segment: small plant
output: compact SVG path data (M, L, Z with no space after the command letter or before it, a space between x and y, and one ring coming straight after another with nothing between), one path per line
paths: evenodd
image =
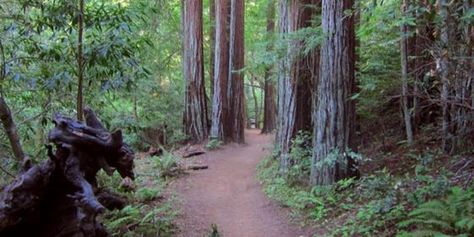
M220 235L216 224L212 224L211 226L211 230L208 236L209 237L218 237L222 236Z
M166 151L164 151L163 155L159 157L154 157L152 158L155 164L155 168L159 169L160 176L164 177L171 176L169 177L176 176L179 171L178 166L178 162L179 158L170 152Z
M154 207L142 204L135 205L131 205L127 206L121 210L112 211L107 213L104 218L104 222L107 229L111 232L113 236L171 236L173 230L171 220L174 216L169 205L163 205L159 207Z
M151 188L143 187L145 188L140 188L135 194L137 198L140 202L144 202L151 201L155 200L161 197L162 189L160 188Z
M220 140L216 139L211 139L206 146L206 149L210 150L214 150L218 149L222 146L222 142Z
M311 135L309 132L303 131L299 131L296 137L292 140L292 144L289 156L291 164L288 171L286 173L286 177L287 181L292 185L304 183L309 180L309 176L311 168L312 146Z
M447 198L440 200L433 200L420 205L418 208L409 213L407 220L400 222L398 226L404 229L410 228L415 228L415 230L408 232L402 232L399 236L403 237L426 236L474 236L474 192L470 190L465 191L458 187L453 187Z

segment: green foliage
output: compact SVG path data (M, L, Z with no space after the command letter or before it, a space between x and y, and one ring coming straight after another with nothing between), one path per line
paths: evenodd
M104 218L106 228L115 236L172 236L174 230L170 222L172 217L177 213L173 213L171 206L168 204L158 206L142 204L133 204L135 205L130 205L121 210L112 211L107 213Z
M180 0L158 2L150 0L124 1L87 0L85 10L84 51L86 64L85 87L85 103L95 109L108 129L123 128L126 142L137 148L144 147L140 132L143 128L166 126L167 142L179 142L182 138L180 118L182 105L181 44L177 44L173 39L180 39ZM11 107L26 152L34 159L43 159L46 155L41 144L45 144L48 129L51 125L48 120L54 113L58 112L74 116L75 100L77 84L77 64L76 59L78 6L76 2L60 1L3 1L0 8L0 67L0 92ZM2 149L2 156L10 157L10 148L4 133L0 131L0 145ZM10 170L10 165L3 165Z
M311 168L312 148L312 138L310 133L305 131L299 131L297 135L292 140L290 152L289 156L291 165L288 170L285 174L285 178L289 184L298 184L296 183L305 184L309 180L309 176Z
M107 229L115 236L173 236L174 232L176 228L173 223L178 211L171 207L175 201L172 197L164 197L163 192L166 182L159 174L155 173L155 169L150 160L136 160L137 166L135 172L137 175L135 182L138 187L136 192L125 192L119 186L121 179L118 175L108 176L102 171L98 177L98 183L100 187L104 187L110 189L114 192L120 194L128 199L129 205L121 210L108 211L101 217Z
M472 189L464 190L458 187L454 187L446 198L438 200L433 200L422 204L408 215L408 219L399 223L398 226L403 229L414 227L416 230L402 233L398 236L474 236L474 192Z
M157 170L162 177L169 176L174 176L178 170L178 164L179 158L172 153L164 150L163 154L161 156L153 157L152 158L153 162L154 160L154 165Z
M442 171L433 176L433 163L439 154L428 151L415 156L417 163L413 166L418 172L413 176L408 175L400 177L392 175L387 169L383 169L357 179L344 179L331 186L323 186L309 187L297 182L289 182L286 175L282 177L277 160L271 157L267 158L258 165L258 178L264 185L264 190L267 195L292 211L292 216L302 216L317 223L321 223L331 236L393 236L397 234L397 224L406 218L407 213L419 204L435 198L443 197L449 189L450 185L448 181L450 173ZM296 148L296 154L302 154ZM323 225L320 220L327 220Z
M360 92L354 95L352 99L357 99L358 102L357 111L363 120L374 121L379 118L373 109L380 108L386 101L386 96L391 93L395 88L399 88L400 63L399 40L400 36L399 32L400 8L400 1L396 0L392 1L360 1L360 23L356 33L360 43L358 50L360 59L357 63L358 67L358 77Z
M299 186L290 186L286 179L280 176L278 163L272 157L268 157L258 165L258 178L264 185L264 191L270 198L274 199L283 205L290 208L295 216L300 215L308 215L315 219L322 219L326 213L324 203L322 198L315 195L311 190L307 190Z
M220 148L223 144L220 140L216 139L211 139L206 145L206 149L211 150L215 150Z
M138 189L135 194L136 198L141 202L144 202L153 201L161 197L162 191L162 187L148 188L150 187L145 187Z
M105 188L110 190L123 196L130 198L134 195L132 194L126 190L122 189L121 186L122 179L118 172L114 172L112 176L107 175L103 170L100 170L97 174L97 181L98 187Z

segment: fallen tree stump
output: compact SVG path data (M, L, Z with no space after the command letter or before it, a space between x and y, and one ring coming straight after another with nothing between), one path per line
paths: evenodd
M55 127L49 132L49 141L55 146L47 146L49 159L37 165L30 167L26 166L24 171L10 185L6 186L0 195L0 236L27 236L52 237L56 236L93 237L110 236L96 217L106 209L121 209L127 204L125 199L98 187L96 177L97 172L102 169L111 176L115 170L124 178L134 179L133 166L134 152L123 141L121 130L112 133L108 132L91 109L87 108L84 111L86 119L85 123L60 115L54 115L53 120Z

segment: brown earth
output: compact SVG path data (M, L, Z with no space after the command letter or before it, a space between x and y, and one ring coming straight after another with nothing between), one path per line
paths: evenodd
M176 192L180 203L181 215L177 218L180 231L177 236L186 237L199 237L208 236L212 224L216 224L221 235L225 237L289 237L310 236L309 231L289 223L287 212L266 197L262 191L262 187L256 178L256 166L270 151L270 147L272 136L259 135L259 130L247 130L246 135L246 145L229 144L216 151L210 151L203 155L185 160L189 162L209 165L209 170L193 171L188 175L179 179L170 186Z

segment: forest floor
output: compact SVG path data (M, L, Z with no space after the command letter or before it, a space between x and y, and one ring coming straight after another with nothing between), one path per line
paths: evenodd
M178 218L179 236L186 237L199 237L208 236L212 224L216 225L221 236L228 237L289 237L310 236L310 230L289 223L287 211L266 197L262 190L261 184L256 179L256 166L271 150L271 142L272 136L260 135L260 130L246 130L246 145L229 144L214 151L210 151L203 155L187 159L186 162L209 165L208 170L194 171L172 183L170 189L177 194L181 211Z

